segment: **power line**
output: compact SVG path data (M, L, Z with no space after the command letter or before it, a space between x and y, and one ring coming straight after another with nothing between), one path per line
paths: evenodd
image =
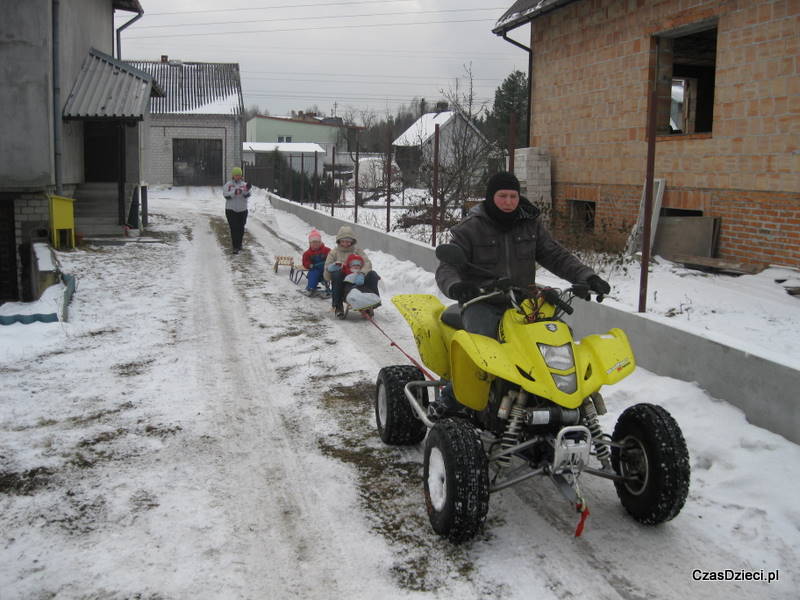
M404 2L409 2L414 0L354 0L319 4L315 3L309 4L290 4L269 6L255 7L228 8L222 9L210 9L187 11L180 11L156 13L145 13L149 16L174 15L193 14L223 12L258 10L271 10L287 8L322 8L330 6L356 5L359 4L380 4ZM128 14L119 16L128 18Z
M302 28L260 30L189 33L177 33L157 35L141 36L129 36L126 40L134 40L158 38L167 38L207 36L216 35L232 35L241 36L249 34L254 34L284 32L317 31L321 30L363 28L409 26L445 24L455 24L477 22L482 22L486 23L487 19L466 19L464 20L455 20L433 21L401 23L377 23L346 25L337 25Z
M441 82L450 82L460 77L451 76L436 78L428 78L432 81L425 82L409 78L411 81L394 81L388 80L380 81L340 79L299 78L289 77L259 77L250 75L242 74L242 79L263 81L292 82L314 82L322 85L329 84L339 84L343 83L352 84L375 85L397 85L402 86L415 85L435 85ZM497 87L491 83L472 85L476 88L491 87ZM495 81L495 79L482 79L479 81ZM472 79L473 83L480 80Z
M422 97L427 94L410 94L404 98L376 95L354 95L328 94L320 95L313 93L303 94L291 93L281 91L267 92L243 92L244 96L265 97L292 98L309 98L325 100L347 99L352 100L384 100L403 101L407 102L416 97ZM494 98L485 98L481 97L475 99L477 103L488 102Z
M398 16L414 16L427 14L458 13L480 11L497 11L502 10L506 7L488 7L484 8L464 9L465 8L452 9L447 9L423 11L412 11L356 14L294 17L268 19L264 20L231 21L207 23L187 23L152 25L141 25L137 26L136 30L162 28L214 26L249 23L251 24L262 23L268 23L292 21L303 21L358 18L369 17Z

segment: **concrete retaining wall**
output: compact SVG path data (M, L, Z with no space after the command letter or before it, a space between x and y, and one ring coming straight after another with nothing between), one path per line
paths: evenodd
M712 396L725 400L744 411L749 422L779 434L796 443L800 443L800 412L797 405L797 397L800 392L800 371L644 317L636 313L630 313L594 302L582 303L569 321L579 337L617 327L625 331L634 349L638 364L659 375L695 382ZM334 235L342 224L352 226L360 245L368 249L377 250L410 260L422 268L434 272L438 264L433 248L424 244L344 221L291 202L272 196L272 206L296 215L329 235Z

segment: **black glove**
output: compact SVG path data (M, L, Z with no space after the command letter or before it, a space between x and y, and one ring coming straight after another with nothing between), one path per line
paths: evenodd
M480 288L474 283L466 281L457 281L449 286L447 296L456 300L462 304L480 295L481 293Z
M601 296L609 294L611 290L609 283L604 280L596 275L592 275L587 279L587 283L590 289L594 291Z

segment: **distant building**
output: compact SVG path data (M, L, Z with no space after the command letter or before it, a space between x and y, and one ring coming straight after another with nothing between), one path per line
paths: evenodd
M241 147L243 128L243 100L238 63L185 62L162 56L160 61L125 61L130 65L152 76L164 91L164 96L150 99L150 116L145 120L144 164L146 181L150 184L193 185L221 185L229 178L232 167L241 165Z
M648 105L654 92L655 179L665 179L661 216L719 218L718 257L741 261L800 266L800 71L798 67L800 6L797 2L712 0L640 2L625 0L519 0L495 23L494 33L503 36L522 26L530 25L529 50L532 54L529 147L517 151L516 168L547 178L547 203L574 226L589 231L611 230L628 231L639 214L648 152ZM529 191L537 182L526 174Z
M324 164L329 166L333 161L334 149L338 152L349 150L348 143L349 131L360 128L345 125L340 118L325 118L309 113L302 113L297 117L277 117L257 115L247 121L246 130L246 138L247 142L272 143L317 143L325 149Z
M484 157L489 143L483 134L460 112L451 110L424 114L392 142L396 152L396 158L407 184L414 185L419 178L421 169L432 164L434 152L435 129L439 125L439 163L441 167L448 168L456 164L462 164L469 167L473 179L479 180L487 166Z

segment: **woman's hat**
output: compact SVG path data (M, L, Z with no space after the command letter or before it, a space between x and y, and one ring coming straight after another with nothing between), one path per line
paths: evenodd
M352 228L346 225L340 226L340 228L336 236L336 242L338 243L344 239L348 239L352 240L353 244L357 243Z
M243 172L241 168L239 167L234 167L231 172L231 177L238 176L242 176Z
M320 232L316 229L312 229L308 236L308 240L309 242L314 241L322 241L322 238Z

